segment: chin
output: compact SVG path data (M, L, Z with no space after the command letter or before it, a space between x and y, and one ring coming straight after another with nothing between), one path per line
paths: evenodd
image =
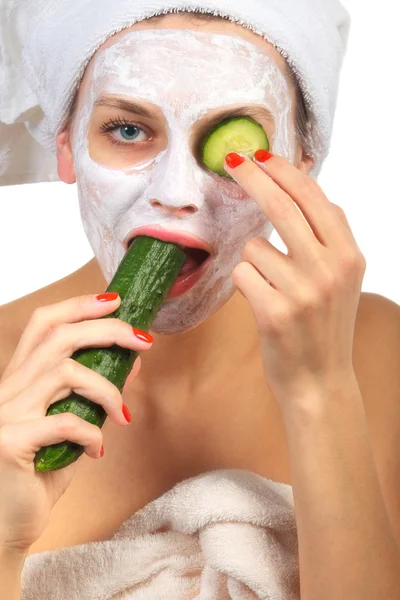
M150 329L158 334L169 335L182 333L190 331L201 325L223 307L224 307L233 296L237 289L231 278L224 278L220 277L212 286L208 282L201 288L196 285L188 292L177 298L165 302L157 314Z

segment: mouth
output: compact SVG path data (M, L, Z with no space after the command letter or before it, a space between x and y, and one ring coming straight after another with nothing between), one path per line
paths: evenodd
M176 282L167 297L168 299L176 297L181 295L190 289L201 278L211 261L215 253L212 247L204 241L199 238L194 237L184 232L175 231L170 231L158 226L137 228L129 233L124 244L127 250L137 236L144 235L176 244L183 249L186 255L186 260L180 271Z
M203 240L181 231L173 231L167 230L159 226L149 226L137 228L130 232L127 237L124 246L128 249L136 237L141 236L145 236L176 244L183 249L187 257L186 261L180 273L186 273L198 267L209 258L215 255L212 247Z

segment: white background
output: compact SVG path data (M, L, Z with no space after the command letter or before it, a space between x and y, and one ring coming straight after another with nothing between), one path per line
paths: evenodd
M400 43L398 29L398 6L393 0L380 0L378 12L374 3L357 0L342 0L353 17L348 49L343 67L330 154L325 162L318 180L328 199L344 209L358 244L367 261L367 267L361 291L375 293L388 297L400 305L399 248L399 208L400 204L399 181L400 89L397 78ZM93 253L84 233L80 218L76 186L56 182L0 187L0 253L1 257L0 306L45 286L75 271L91 259ZM270 241L280 250L286 253L286 248L275 230Z

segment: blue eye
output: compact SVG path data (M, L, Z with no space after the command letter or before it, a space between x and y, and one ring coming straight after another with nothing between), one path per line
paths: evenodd
M123 138L129 141L131 141L137 138L138 134L139 131L143 131L140 128L133 125L129 125L131 126L124 126L119 128L121 134Z
M112 143L116 143L122 145L129 145L133 146L138 142L148 141L149 136L143 128L134 123L117 118L115 121L111 119L108 123L104 123L100 128L100 131L104 134L106 134Z

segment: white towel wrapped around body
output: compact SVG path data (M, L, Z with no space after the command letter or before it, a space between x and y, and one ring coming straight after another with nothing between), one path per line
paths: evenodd
M337 99L339 78L350 29L350 15L338 0L86 0L0 0L0 185L58 180L56 158L56 135L64 123L74 96L89 60L107 38L126 27L154 15L185 10L207 12L226 17L245 26L267 39L286 59L298 79L310 116L307 150L315 162L310 174L316 178L328 153Z
M270 480L250 471L239 469L224 469L208 472L180 482L160 497L152 501L123 523L110 540L95 542L33 554L26 559L22 574L22 600L262 600L300 600L297 535L292 486ZM156 532L162 528L168 528L167 532Z

